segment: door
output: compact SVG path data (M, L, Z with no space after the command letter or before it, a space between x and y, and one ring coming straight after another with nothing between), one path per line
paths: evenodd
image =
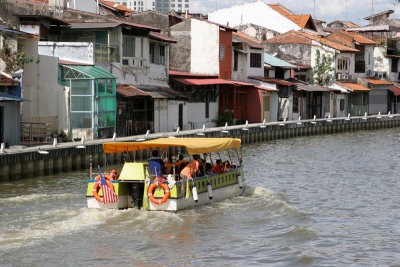
M182 131L183 127L183 104L179 104L178 119L179 117L179 127Z
M0 143L3 143L4 141L4 107L0 107Z

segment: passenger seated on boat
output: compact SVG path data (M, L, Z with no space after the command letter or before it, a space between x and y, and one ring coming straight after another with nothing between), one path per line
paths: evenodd
M224 173L225 171L224 167L223 169L222 161L221 159L217 159L216 162L216 164L214 168L215 173Z
M206 175L210 175L214 174L212 164L210 163L206 163Z
M183 165L183 163L187 164L187 162L188 161L184 160L184 156L181 154L180 154L177 161L175 163L176 166L178 170L179 170L179 169L182 163Z
M221 165L224 166L224 171L226 171L233 168L232 167L232 166L228 160L226 161Z
M193 154L193 159L190 163L186 165L180 173L180 175L183 180L188 179L189 179L192 177L194 177L194 175L199 173L199 169L200 163L201 160L199 155L195 154L194 156Z
M153 150L152 153L152 158L149 159L148 162L150 166L150 173L156 177L162 177L162 172L164 165L164 161L160 158L158 156L158 150Z

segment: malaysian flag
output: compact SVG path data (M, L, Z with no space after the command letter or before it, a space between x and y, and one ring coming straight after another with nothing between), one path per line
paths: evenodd
M117 202L119 199L115 192L109 188L105 179L99 167L100 179L101 182L100 183L102 190L103 194L103 198L102 199L105 204Z

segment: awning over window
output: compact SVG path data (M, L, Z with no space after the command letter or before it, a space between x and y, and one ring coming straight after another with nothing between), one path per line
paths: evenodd
M117 88L117 93L126 97L144 96L148 96L154 99L186 99L187 97L185 94L172 89L167 87L153 86L141 86L137 87L130 85L118 85Z
M251 87L262 90L267 91L279 91L276 89L270 88L256 84L243 82L238 81L221 79L217 78L213 79L193 79L179 78L175 78L176 81L186 85L193 85L197 86L206 85L217 85L226 84L240 86L244 86Z
M390 89L390 91L393 92L394 95L396 96L400 96L400 88L394 85L395 86L391 86Z
M74 80L83 79L116 79L116 76L115 76L108 72L97 67L88 65L71 65L61 64L62 68L62 76L61 78L65 80L65 79L69 80L70 79Z
M31 101L27 99L26 99L16 96L12 95L2 92L0 92L0 101L16 101L20 102L25 101Z

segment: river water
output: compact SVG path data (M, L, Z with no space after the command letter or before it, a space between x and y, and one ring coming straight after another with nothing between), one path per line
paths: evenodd
M243 152L247 187L243 196L206 206L174 213L132 210L92 210L86 208L87 171L74 172L48 177L41 177L0 184L0 266L172 266L396 266L400 265L400 129L383 130L299 138L245 146Z

